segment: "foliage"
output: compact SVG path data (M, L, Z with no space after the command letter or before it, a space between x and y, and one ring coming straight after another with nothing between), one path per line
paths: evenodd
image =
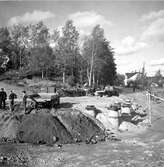
M162 87L163 83L163 77L161 73L161 72L160 68L155 74L154 78L154 82L158 84L158 86Z
M122 85L123 86L124 85L124 81L125 77L123 74L119 74L119 72L116 77L115 84L119 86Z
M113 85L116 75L116 66L114 62L113 53L114 55L113 50L109 44L109 42L105 39L104 34L104 30L98 25L94 27L92 32L90 36L88 36L84 42L83 47L82 53L83 51L83 56L87 65L87 73L89 86L96 84L105 84L103 85L109 84Z
M75 82L75 77L73 76L69 76L67 80L67 83L72 87L76 85Z
M104 30L98 25L93 28L92 33L83 40L79 38L79 33L74 25L72 20L67 20L65 24L62 28L62 34L55 28L53 34L50 34L48 27L41 21L35 24L25 25L19 24L8 28L4 27L0 28L0 48L2 51L2 55L7 55L10 60L12 70L17 70L20 75L28 73L34 74L35 73L42 75L42 78L47 77L51 75L58 78L63 79L63 83L66 83L66 80L72 87L78 83L83 84L88 82L90 86L96 85L105 85L109 84L113 85L114 81L116 78L116 65L114 61L114 53L109 41L104 37ZM79 45L81 41L83 45ZM53 49L52 47L53 42Z
M63 35L59 38L56 51L56 54L58 61L59 62L61 66L60 67L63 73L63 74L63 78L65 74L64 73L66 73L66 75L73 75L76 79L78 75L77 66L78 66L77 61L78 63L79 49L78 42L79 34L76 28L73 24L72 20L68 20L65 25L62 29L62 31ZM64 78L63 79L63 83L65 80L65 78Z
M47 73L49 69L50 69L52 65L53 67L53 61L54 57L52 49L48 46L44 46L46 47L42 47L32 48L31 51L31 56L30 54L29 64L28 64L31 71L35 72L39 72L42 73L42 78L44 78L44 72L46 73L46 77L48 73Z
M10 45L11 41L10 34L7 28L8 27L4 27L0 28L0 49L5 52L8 52L9 51L11 46Z

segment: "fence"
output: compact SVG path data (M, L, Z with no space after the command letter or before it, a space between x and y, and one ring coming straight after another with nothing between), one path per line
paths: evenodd
M159 100L164 102L164 98L158 97L159 96L155 95L155 92L146 91L147 102L148 108L148 117L150 125L152 124L152 112L151 107L152 109L151 105L151 101L152 99L155 100Z

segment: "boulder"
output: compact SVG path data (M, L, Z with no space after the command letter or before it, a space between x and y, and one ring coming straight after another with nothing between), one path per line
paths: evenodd
M102 113L98 113L96 117L96 119L98 119L104 126L106 130L117 129L118 127L118 112L110 110L109 109L107 114L107 112Z
M130 122L127 122L125 121L121 123L119 127L119 130L122 131L134 131L137 127L137 126Z

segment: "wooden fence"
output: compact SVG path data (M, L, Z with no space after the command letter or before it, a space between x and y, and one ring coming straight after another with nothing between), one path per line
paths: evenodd
M164 102L164 98L160 97L156 95L155 96L155 92L146 91L147 102L148 110L148 115L150 126L152 123L152 110L150 109L152 109L151 105L151 101L152 99L155 100L159 100L163 102Z

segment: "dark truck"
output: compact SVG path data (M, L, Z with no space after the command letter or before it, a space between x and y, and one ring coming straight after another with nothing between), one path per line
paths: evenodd
M112 89L111 87L107 87L103 90L97 91L94 93L94 95L102 97L103 96L109 96L107 97L115 96L119 96L119 89L113 86L112 85Z
M36 109L43 108L58 108L60 105L60 97L58 93L34 93L36 94L32 94L28 95L27 104L27 106L31 108L31 109L38 108Z

